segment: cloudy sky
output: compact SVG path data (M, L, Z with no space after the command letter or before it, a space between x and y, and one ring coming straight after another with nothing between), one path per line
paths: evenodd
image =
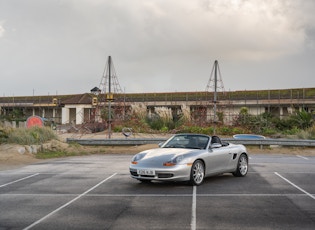
M57 95L89 92L94 86L99 87L108 56L112 57L118 80L122 89L127 93L204 91L208 83L214 62L218 60L225 90L246 90L315 87L315 0L309 0L94 0L0 0L0 96Z

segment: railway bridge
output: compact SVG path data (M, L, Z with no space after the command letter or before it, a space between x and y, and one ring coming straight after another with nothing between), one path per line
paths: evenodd
M210 121L215 119L213 110L215 102L217 110L221 115L222 121L226 124L230 124L243 107L247 107L250 114L257 115L268 112L281 118L289 115L298 110L305 110L309 112L315 111L315 88L298 88L294 89L264 90L252 90L219 92L214 103L214 93L202 91L192 92L145 93L125 93L106 95L102 94L88 93L69 95L63 95L4 97L0 97L0 116L9 116L13 121L15 117L20 119L35 115L42 117L57 124L71 124L79 125L88 122L100 122L101 110L106 108L110 105L115 116L126 119L134 107L142 108L148 114L155 112L156 108L161 107L169 109L174 116L181 114L184 110L190 114L192 119L198 119L206 121Z

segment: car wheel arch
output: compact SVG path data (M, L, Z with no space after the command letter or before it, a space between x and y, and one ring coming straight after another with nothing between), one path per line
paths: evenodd
M206 172L206 164L204 160L200 158L196 158L198 159L195 159L193 163L199 160L200 161L203 163L205 174Z
M203 159L196 159L192 164L190 172L190 175L189 184L193 185L197 185L197 186L202 184L204 179L206 176L205 163ZM195 169L195 165L199 165L197 164L202 164L201 168L203 169L203 172L199 171L199 173L197 168L201 169L200 168L200 166L197 166Z
M232 172L233 175L237 177L242 177L246 175L248 171L249 156L248 155L246 152L242 152L237 159L237 162L236 167L234 172ZM243 155L246 159L246 170L245 174L242 174L240 171L240 160Z
M240 154L240 157L243 153L246 157L248 162L249 157L247 153L245 152L243 152Z

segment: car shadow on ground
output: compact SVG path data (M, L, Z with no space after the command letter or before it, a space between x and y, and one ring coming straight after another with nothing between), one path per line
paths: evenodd
M181 187L183 186L188 187L192 187L192 185L187 181L176 181L178 182L170 181L151 181L147 180L149 181L138 181L138 185L148 187L146 186L159 188L168 187ZM228 173L224 173L226 174L221 174L205 178L203 183L200 186L207 184L216 183L223 183L228 180L235 178L232 174Z

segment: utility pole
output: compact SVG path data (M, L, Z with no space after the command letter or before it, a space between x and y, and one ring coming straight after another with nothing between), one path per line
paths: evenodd
M111 56L108 57L108 62L109 76L108 85L109 93L108 91L109 96L108 101L109 101L108 108L108 138L111 139L111 99L112 101L111 92Z
M216 118L217 102L217 74L218 62L219 61L215 60L214 65L215 70L214 75L214 97L213 101L214 105L214 123L216 123Z

